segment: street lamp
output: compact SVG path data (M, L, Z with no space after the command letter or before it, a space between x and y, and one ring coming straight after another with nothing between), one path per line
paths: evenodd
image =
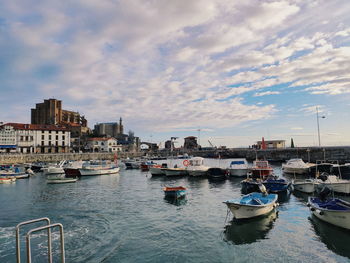
M320 135L319 120L319 118L325 118L325 116L319 116L318 107L317 105L316 107L317 121L318 135L319 148L321 146Z

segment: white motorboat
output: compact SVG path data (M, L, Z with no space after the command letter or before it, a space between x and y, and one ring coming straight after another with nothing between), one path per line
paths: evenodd
M277 205L278 194L267 194L254 192L244 196L239 200L228 200L224 202L233 214L236 219L242 219L255 217L259 216L264 215L272 211Z
M77 181L79 179L75 178L67 178L63 172L62 174L58 174L52 175L47 176L46 181L49 184L53 184L68 183L72 183Z
M63 167L66 162L67 161L64 160L60 161L57 165L53 165L49 166L45 169L43 169L44 172L46 176L60 174L64 173L64 171Z
M323 199L315 197L309 197L308 201L308 205L313 215L322 220L331 224L350 230L350 203L338 198L331 198Z
M342 179L334 175L325 175L324 173L318 177L324 179L319 181L321 182L316 186L321 189L325 186L326 186L335 192L340 193L346 194L350 194L350 180L344 179Z
M115 174L119 172L120 168L116 166L109 161L89 161L91 162L84 163L81 169L79 169L81 175L83 176L98 175L102 175Z
M229 176L238 177L247 176L247 175L249 171L249 166L247 160L244 158L236 158L232 160L228 168L227 167L228 174Z
M282 164L282 170L284 173L295 174L305 174L309 172L310 164L305 163L302 159L294 158L296 159L292 159L288 160L285 164Z
M313 193L320 182L320 180L316 179L294 179L296 180L292 180L292 184L295 190L306 193Z
M204 165L204 158L200 157L193 157L192 159L188 160L184 160L184 165L188 164L186 168L188 175L193 176L203 176L207 175L208 170L210 167Z

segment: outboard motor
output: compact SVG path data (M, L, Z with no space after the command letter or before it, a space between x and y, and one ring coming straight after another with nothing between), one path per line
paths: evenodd
M318 176L318 179L321 179L323 182L327 180L328 178L328 176L329 174L325 172L322 172L324 173L320 173L322 174Z
M267 191L266 187L262 184L260 184L258 185L259 189L264 196L268 194Z
M326 186L324 186L318 194L321 201L325 201L327 198L331 193L331 189Z

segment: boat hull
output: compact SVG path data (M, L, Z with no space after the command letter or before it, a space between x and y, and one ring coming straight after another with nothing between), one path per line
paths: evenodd
M346 194L350 194L350 181L348 182L336 182L326 183L328 182L320 183L318 186L318 188L323 188L325 186L329 188L335 192L340 193Z
M312 193L314 192L317 185L317 183L307 182L295 182L297 183L293 183L294 190L306 193Z
M114 167L116 168L106 169L79 169L81 175L83 176L87 176L104 175L115 174L119 172L120 168L118 167Z
M0 178L0 184L7 184L12 183L16 181L16 178Z
M247 169L235 169L229 168L228 171L228 175L234 177L242 177L247 176L249 170Z
M165 175L168 176L183 176L187 175L187 171L185 169L171 168L167 168L169 169L164 169L165 171Z
M73 183L77 181L79 179L70 178L67 178L63 179L47 179L47 183L50 184L56 184L69 183Z
M66 175L66 177L80 177L81 175L81 174L78 168L64 168L64 171Z
M204 170L199 170L201 169L196 170L195 169L191 170L187 170L189 176L197 177L200 176L206 176L208 172L208 169Z
M163 168L157 167L150 167L149 170L153 177L154 176L164 176L165 174L165 172Z
M283 167L283 172L289 174L298 174L302 175L303 174L307 174L309 172L309 168L299 168L287 167Z

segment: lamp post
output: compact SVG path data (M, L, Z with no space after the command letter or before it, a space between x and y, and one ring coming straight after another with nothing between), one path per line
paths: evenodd
M318 107L317 105L316 107L317 121L318 136L319 147L321 146L320 135L319 120L319 118L325 118L325 116L319 116Z

